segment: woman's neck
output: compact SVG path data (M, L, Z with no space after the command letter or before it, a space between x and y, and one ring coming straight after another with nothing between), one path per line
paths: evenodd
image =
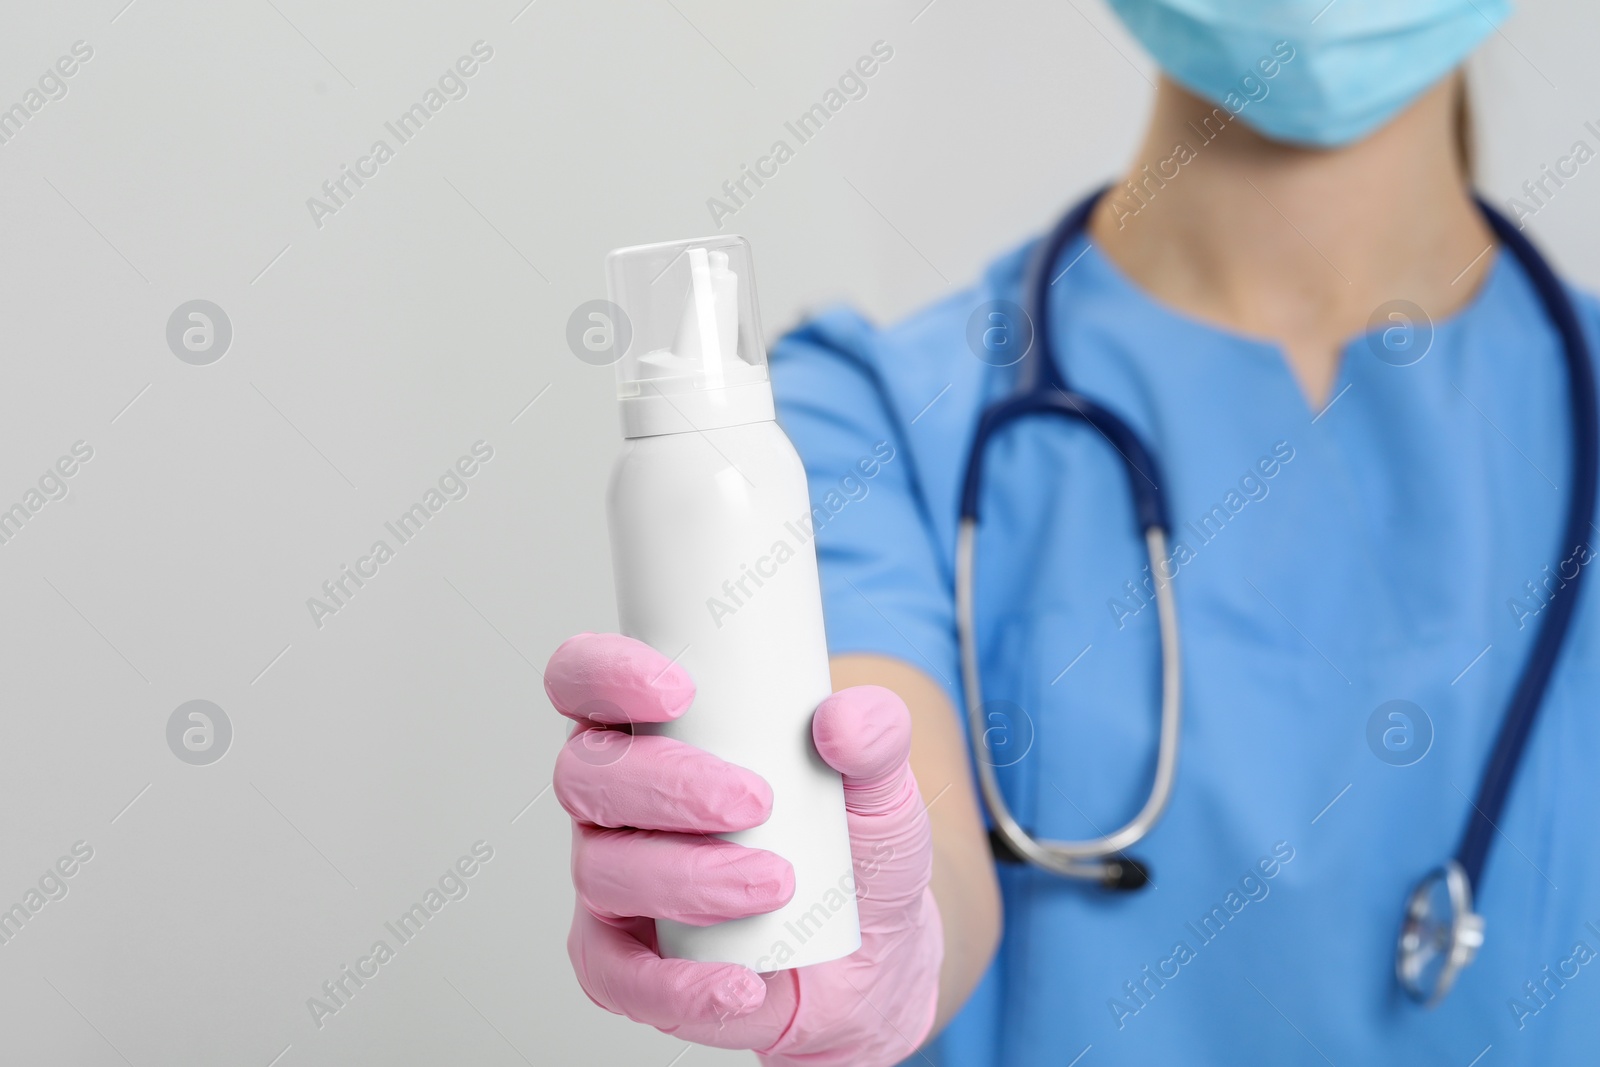
M1436 86L1383 129L1353 146L1330 150L1303 149L1270 142L1236 118L1222 124L1210 105L1163 78L1144 143L1124 182L1102 201L1090 226L1092 237L1116 265L1151 295L1181 312L1279 343L1312 408L1321 408L1332 392L1342 343L1366 330L1374 310L1394 299L1410 300L1437 321L1469 302L1493 259L1491 234L1473 202L1453 135L1459 85L1451 78Z

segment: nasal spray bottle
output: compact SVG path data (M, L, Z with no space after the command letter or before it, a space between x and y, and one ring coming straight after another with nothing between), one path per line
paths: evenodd
M610 482L608 511L621 630L680 663L696 684L694 704L674 722L635 728L679 739L762 775L774 793L771 816L762 826L721 836L736 843L777 853L795 868L792 902L775 912L704 927L658 919L658 944L663 957L740 964L765 973L849 956L861 944L841 777L820 759L811 734L813 711L832 692L805 472L795 449L777 424L757 308L749 245L741 236L719 237L618 249L607 258L609 294L631 325L631 342L617 364L624 449Z

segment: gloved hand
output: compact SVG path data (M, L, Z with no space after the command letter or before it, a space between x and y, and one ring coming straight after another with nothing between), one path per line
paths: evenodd
M929 883L933 858L929 822L909 765L911 722L905 704L887 688L862 686L834 693L814 712L813 737L823 760L843 774L863 945L847 959L762 976L742 966L661 958L656 950L655 917L702 925L771 911L787 903L794 891L792 867L777 855L706 836L759 826L771 811L771 791L760 776L669 737L627 734L625 724L670 721L689 708L695 689L686 672L647 645L616 634L582 634L563 643L549 661L544 687L555 708L578 723L556 761L554 793L574 820L572 868L578 903L567 946L580 984L595 1004L689 1041L725 1048L753 1049L771 1066L889 1065L912 1054L933 1026L943 943L941 923Z

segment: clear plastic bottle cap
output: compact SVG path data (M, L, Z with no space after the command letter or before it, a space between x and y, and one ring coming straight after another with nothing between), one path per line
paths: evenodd
M624 435L631 437L717 428L773 418L771 394L748 242L737 234L622 248L606 257L610 298L628 318L631 343L616 365Z

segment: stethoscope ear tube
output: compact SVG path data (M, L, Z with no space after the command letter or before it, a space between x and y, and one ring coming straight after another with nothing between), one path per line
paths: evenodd
M988 740L979 664L973 595L977 519L973 517L959 521L956 552L956 614L965 701L980 790L994 826L990 836L998 855L1010 854L1042 869L1070 878L1099 882L1104 888L1125 890L1138 889L1150 882L1148 866L1123 854L1151 831L1169 803L1176 776L1181 725L1181 669L1176 612L1170 581L1160 564L1167 559L1167 532L1154 525L1145 531L1154 576L1161 641L1163 686L1159 745L1154 782L1143 806L1133 819L1113 832L1092 840L1068 841L1036 839L1016 820L1002 792Z
M1169 803L1176 776L1181 722L1181 664L1177 616L1168 569L1168 511L1156 459L1135 431L1113 412L1071 389L1052 353L1049 310L1050 269L1064 248L1082 232L1101 193L1095 193L1071 210L1038 247L1030 265L1027 301L1035 342L1020 368L1017 394L986 409L978 421L963 478L956 551L956 610L964 694L980 791L995 827L990 836L998 859L1012 857L1069 878L1094 881L1110 889L1137 889L1150 882L1148 866L1122 853L1148 835ZM1154 781L1142 809L1124 826L1099 838L1081 841L1039 840L1027 832L1013 816L1001 790L988 741L978 651L974 597L974 568L985 455L989 441L1009 424L1034 415L1053 415L1090 426L1123 460L1138 529L1146 543L1157 599L1163 675L1159 746Z
M1099 882L1108 889L1136 889L1150 882L1148 867L1122 853L1148 835L1168 804L1175 781L1181 723L1181 666L1178 624L1168 568L1168 511L1157 461L1134 430L1110 410L1071 389L1052 353L1049 310L1050 269L1065 247L1082 233L1100 193L1093 194L1071 210L1042 242L1030 263L1027 301L1035 341L1020 367L1017 393L983 411L975 430L962 483L956 553L956 610L964 694L980 790L994 826L991 836L997 858L1012 857L1066 877ZM1163 671L1160 737L1155 777L1145 803L1132 820L1109 835L1082 841L1035 840L1015 819L1002 793L988 741L978 651L974 597L975 548L983 482L983 466L989 441L1008 425L1034 415L1054 415L1091 427L1123 460L1137 527L1146 544L1155 583Z
M1126 855L1118 855L1106 861L1098 878L1101 888L1118 891L1137 890L1153 882L1148 865L1142 861ZM991 853L998 863L1017 865L1029 862L1025 857L1014 850L998 830L990 829L988 836Z
M1136 431L1109 409L1061 384L1045 384L1043 392L1022 393L988 408L980 418L974 434L963 479L959 513L962 520L979 520L984 464L988 443L1003 429L1022 418L1038 415L1053 415L1082 423L1095 430L1108 446L1115 450L1123 461L1137 530L1143 536L1153 528L1159 530L1164 540L1170 527L1159 465Z

